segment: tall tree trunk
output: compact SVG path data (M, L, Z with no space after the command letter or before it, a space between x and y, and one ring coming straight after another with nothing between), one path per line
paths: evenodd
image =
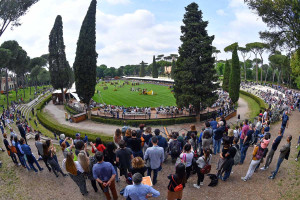
M256 61L256 84L258 81L258 63Z
M246 77L246 72L247 74L246 69L246 65L244 60L244 72L245 82L247 78Z
M61 88L62 96L62 102L64 105L65 101L65 97L63 87Z
M267 80L268 71L268 67L265 75L265 84Z
M274 69L273 72L273 78L272 82L274 83L275 75L276 71Z
M7 110L9 107L9 100L8 87L8 70L6 67L6 82L5 87L6 91L7 103Z
M261 65L261 84L263 81L263 67Z

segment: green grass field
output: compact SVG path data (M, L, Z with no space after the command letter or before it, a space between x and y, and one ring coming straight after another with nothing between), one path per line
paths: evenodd
M251 120L258 116L260 109L259 104L253 99L247 96L240 93L240 98L242 98L246 101L247 101L249 109L250 113L249 111L249 116L248 116Z
M137 86L126 85L121 88L116 87L114 85L106 84L108 88L107 90L102 89L106 86L101 86L100 82L96 87L95 94L93 100L99 103L104 103L112 105L116 105L128 107L129 106L148 107L171 106L175 106L176 104L174 96L171 91L167 86L163 86L151 84L141 84ZM147 91L153 90L155 95L145 95L139 94L142 92L134 91L130 91L131 87L136 88L147 89ZM100 94L97 94L98 89L100 92ZM124 81L120 81L121 85ZM114 91L115 87L117 91Z

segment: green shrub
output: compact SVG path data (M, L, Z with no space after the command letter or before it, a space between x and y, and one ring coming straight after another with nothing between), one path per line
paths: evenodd
M44 100L43 100L36 106L36 110L41 110L45 107L46 103L50 102L50 101L52 97L52 95L47 96Z
M72 115L80 114L79 113L79 112L67 105L64 105L64 109L69 113Z
M256 96L252 94L242 90L240 90L240 93L247 96L251 98L257 102L261 110L263 110L267 108L268 108L266 104L263 100Z
M192 117L171 118L167 119L159 119L141 120L126 120L111 118L107 118L95 116L92 116L91 120L94 121L107 124L111 124L123 126L125 125L130 126L137 127L140 125L138 124L153 125L162 125L162 126L166 125L170 125L179 124L196 122L196 118L194 116Z

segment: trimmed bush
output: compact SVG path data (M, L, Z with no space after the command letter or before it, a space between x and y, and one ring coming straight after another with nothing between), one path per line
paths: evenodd
M268 107L264 101L258 97L252 94L242 90L240 90L240 93L247 96L251 98L257 102L260 108L260 109L264 110L264 109L268 108Z
M162 125L162 126L166 125L170 125L187 123L191 123L196 122L196 118L195 116L189 117L174 118L164 119L159 119L141 120L125 120L113 118L107 118L96 116L92 116L91 119L93 121L99 122L101 123L118 125L123 126L125 126L123 125L137 127L140 125L138 124L153 125Z
M72 115L75 115L80 113L76 110L67 105L64 105L64 109L69 113Z
M45 107L46 103L50 102L50 101L52 97L52 95L47 96L44 100L43 100L36 106L36 110L41 110Z

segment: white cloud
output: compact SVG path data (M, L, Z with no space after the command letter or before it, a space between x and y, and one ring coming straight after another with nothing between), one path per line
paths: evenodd
M229 7L236 8L244 7L245 5L244 0L229 0Z
M120 4L127 5L125 4L129 4L132 2L129 0L104 0L107 2L114 5Z
M226 16L227 15L223 9L220 9L215 12L220 16Z

